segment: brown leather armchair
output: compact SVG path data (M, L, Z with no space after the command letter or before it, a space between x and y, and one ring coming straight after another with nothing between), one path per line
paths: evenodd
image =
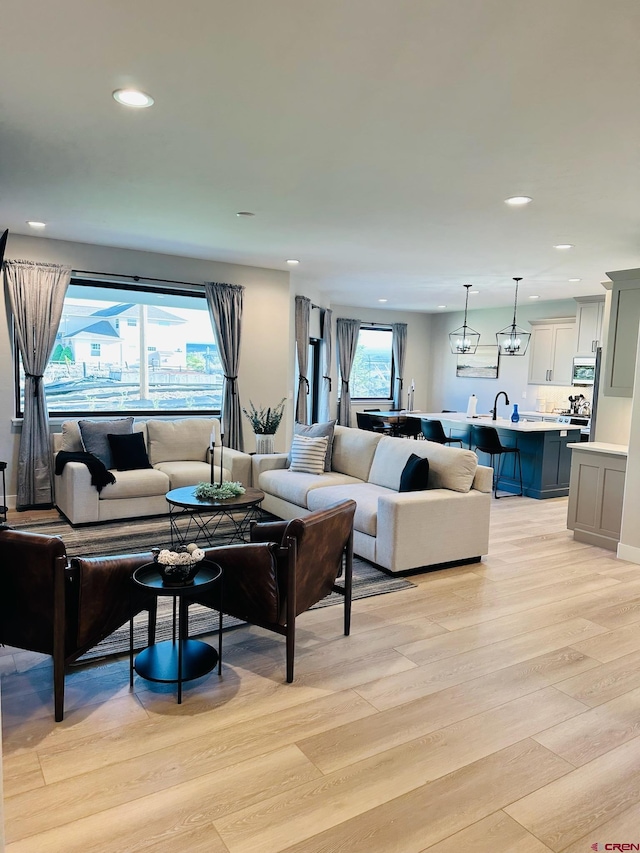
M353 522L356 506L355 500L347 500L297 519L253 524L249 543L206 550L206 557L223 567L222 612L286 636L286 681L292 683L294 674L295 618L334 590L344 595L344 635L350 632L352 584ZM196 598L199 603L220 609L220 591L217 587L213 592ZM337 586L336 579L344 570L344 586Z
M130 616L143 610L149 610L149 637L151 642L155 634L156 599L133 587L130 579L134 570L152 559L151 553L88 558L72 558L69 564L62 538L2 528L0 534L0 643L53 656L55 721L62 721L64 711L64 683L65 667L129 620Z

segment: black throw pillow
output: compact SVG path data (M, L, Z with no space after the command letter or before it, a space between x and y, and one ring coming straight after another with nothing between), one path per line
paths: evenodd
M426 490L428 487L429 463L428 458L423 458L415 454L411 454L406 463L401 475L400 481L399 492L417 491Z
M109 433L107 436L111 451L113 468L120 471L144 469L151 468L144 442L144 435L140 432L128 434L115 434Z

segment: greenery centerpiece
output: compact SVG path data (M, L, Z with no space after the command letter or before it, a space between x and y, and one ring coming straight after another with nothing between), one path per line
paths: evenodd
M200 482L195 488L194 495L198 500L221 500L229 498L237 497L245 493L245 489L240 482L226 481L218 484L204 482Z
M273 437L281 422L284 412L286 398L283 398L275 407L263 407L257 408L251 400L249 403L249 410L243 408L243 412L250 421L256 440L256 447L257 453L273 453Z

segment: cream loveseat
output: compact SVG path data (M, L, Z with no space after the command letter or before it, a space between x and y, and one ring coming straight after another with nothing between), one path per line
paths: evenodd
M284 519L290 519L352 497L357 503L354 526L354 550L358 555L394 573L443 564L476 561L488 552L489 522L491 499L492 469L479 465L475 453L430 442L384 436L362 430L336 426L333 442L331 470L319 475L288 470L288 455L253 456L253 485L265 491L264 509ZM412 453L429 459L428 489L422 491L398 492L403 467Z
M142 432L151 467L134 470L112 470L117 482L102 487L100 492L92 485L90 472L83 462L67 462L60 475L55 476L55 505L73 525L164 514L170 509L164 497L169 490L210 480L209 446L212 429L215 435L214 474L217 482L220 476L221 441L219 420L210 418L186 418L174 420L151 419L134 423L133 432ZM245 486L251 485L251 457L247 454L225 447L223 453L223 480L240 481ZM54 457L59 451L82 452L83 446L77 421L65 421L62 426L62 432L51 435Z

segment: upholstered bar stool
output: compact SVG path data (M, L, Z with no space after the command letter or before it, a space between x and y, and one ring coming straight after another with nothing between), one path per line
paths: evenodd
M491 461L491 466L494 470L493 481L493 491L495 499L507 497L523 496L523 484L520 452L519 448L502 445L496 428L487 426L474 426L470 445L474 450L489 454ZM505 454L515 454L514 469L514 476L516 461L519 476L520 488L520 493L513 493L505 492L502 496L498 494L499 481L502 476L504 459ZM499 458L496 466L495 457Z
M422 418L420 424L422 434L426 440L442 444L450 444L457 443L462 447L464 442L460 439L447 436L442 425L441 421Z

